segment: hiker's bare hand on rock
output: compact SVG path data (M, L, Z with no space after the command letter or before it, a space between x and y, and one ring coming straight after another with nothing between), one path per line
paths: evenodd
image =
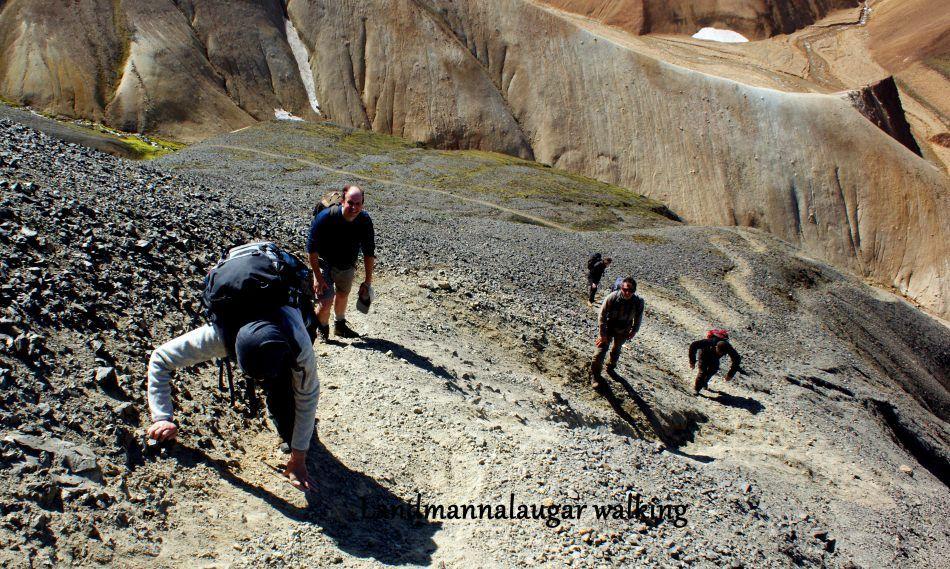
M172 440L177 436L178 430L177 426L172 422L165 420L161 420L153 423L147 430L147 434L150 438L160 442L165 441Z
M306 465L306 452L292 449L290 458L285 469L284 475L296 489L303 491L311 491L315 490L315 483L309 475Z

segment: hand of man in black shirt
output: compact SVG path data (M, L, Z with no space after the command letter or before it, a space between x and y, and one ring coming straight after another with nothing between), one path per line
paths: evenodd
M319 274L319 269L314 272L313 280L312 284L315 295L319 298L324 292L327 288L327 284L322 278L322 276L318 276Z

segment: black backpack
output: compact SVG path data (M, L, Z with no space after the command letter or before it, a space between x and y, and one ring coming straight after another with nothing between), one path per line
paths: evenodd
M311 271L300 259L269 242L257 242L231 248L209 272L206 278L202 300L209 322L223 331L228 332L258 318L264 317L285 305L299 307L308 296L312 299ZM233 345L229 345L229 352L233 349Z
M596 263L602 260L602 256L601 253L594 253L590 255L587 263L587 267L588 271L592 271Z
M257 242L231 248L209 272L205 280L202 302L208 319L222 337L230 357L235 357L234 348L235 338L240 327L251 321L268 317L285 305L298 307L312 341L316 338L317 330L310 270L300 259L269 242ZM227 369L232 403L234 399L232 374L228 363ZM226 362L219 362L219 386L223 388L223 371Z

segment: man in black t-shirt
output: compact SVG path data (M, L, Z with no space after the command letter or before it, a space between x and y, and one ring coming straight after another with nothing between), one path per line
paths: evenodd
M355 276L357 258L362 251L365 274L364 280L360 286L360 295L366 297L372 281L375 258L375 237L372 219L363 209L364 197L363 191L357 186L348 185L344 187L343 203L322 209L312 221L307 242L307 249L313 274L313 286L319 305L317 316L319 329L325 341L329 336L329 319L331 305L335 313L334 334L346 338L358 337L357 333L348 327L345 317L347 302Z

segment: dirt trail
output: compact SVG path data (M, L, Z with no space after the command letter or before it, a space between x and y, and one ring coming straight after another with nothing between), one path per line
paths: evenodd
M733 293L750 307L755 313L765 313L768 309L752 294L750 286L754 279L754 273L748 260L742 255L730 249L728 241L724 239L713 239L709 242L735 263L735 267L726 274L725 279L731 288Z
M342 175L354 179L377 183L381 185L399 187L447 196L461 201L486 207L522 218L543 226L564 232L573 233L574 229L528 213L507 207L485 200L459 195L448 191L382 178L370 176L342 169L335 168L297 157L268 152L246 146L209 144L206 148L218 148L226 150L235 150L283 160L293 160L324 171Z
M492 494L500 485L517 494L537 494L537 482L504 479L504 473L534 470L534 457L553 444L564 444L564 429L547 419L544 390L527 388L514 378L533 373L515 352L493 349L481 332L446 325L451 319L438 319L434 309L417 303L421 290L414 281L383 279L377 283L379 298L371 315L349 314L353 327L363 332L363 339L316 344L321 376L319 447L310 463L320 490L307 500L275 473L284 459L273 431L260 433L247 440L238 466L220 465L226 477L208 476L207 497L177 504L171 516L175 522L156 561L174 566L196 559L199 567L250 563L242 551L274 545L270 563L291 555L304 543L309 557L334 560L341 549L353 555L355 566L375 566L371 559L425 559L437 547L446 563L463 563L485 555L483 548L473 546L486 526L463 522L423 528L424 539L409 531L401 549L397 531L363 522L360 498L411 504L416 488L423 489L424 499L461 504L500 500ZM381 480L399 489L391 493L377 485L367 491L366 480ZM492 530L504 535L506 523ZM210 462L221 458L209 453ZM357 526L351 534L345 526Z
M895 565L934 566L950 543L945 513L950 500L941 464L950 435L944 430L946 330L893 296L869 290L861 281L800 256L791 246L758 231L668 225L633 234L571 232L505 219L460 200L427 200L420 186L379 184L368 207L378 231L377 301L368 317L351 309L347 317L363 339L316 344L321 388L318 434L308 460L318 488L309 498L290 488L275 471L285 458L265 420L245 416L240 398L232 408L211 364L175 374L176 410L181 432L173 450L146 445L145 366L153 346L202 322L197 295L205 272L225 245L264 238L300 248L314 186L338 187L338 176L316 165L282 177L286 157L198 146L145 167L99 156L6 124L17 167L7 166L0 238L9 285L0 288L11 307L0 324L0 384L3 390L0 485L7 499L0 536L0 565L171 566L569 566L664 565L873 566L882 558ZM591 391L586 373L596 331L596 311L585 304L583 265L591 250L606 252L616 261L604 281L634 273L647 306L644 326L626 348L604 394ZM714 380L702 398L691 395L686 346L723 318L741 327L731 331L749 375ZM586 515L540 519L459 519L444 515L446 508L516 503L526 507L587 507ZM634 496L684 511L685 518L596 517L594 507L627 504ZM87 446L97 465L66 462L69 443ZM560 203L517 203L544 218ZM417 502L435 512L424 519L407 519Z
M540 372L517 350L505 350L513 331L488 324L474 329L460 309L454 318L451 306L417 285L428 277L408 277L378 281L379 298L371 315L349 314L353 327L363 333L363 339L316 344L321 376L319 447L310 463L320 490L308 501L275 473L284 459L272 430L249 438L235 468L222 464L223 479L210 476L207 497L177 505L171 516L175 521L157 561L175 565L197 559L200 566L252 566L245 552L255 552L263 562L277 562L305 547L308 558L336 559L348 552L348 566L376 566L375 561L421 561L457 565L481 559L488 564L505 564L504 554L488 554L481 543L496 541L523 550L537 535L525 535L525 524L511 521L488 525L462 521L424 526L420 533L384 525L380 529L362 521L360 498L411 504L417 490L425 500L446 504L500 503L509 492L528 500L561 499L568 488L584 493L585 484L571 483L571 468L545 469L548 458L576 445L574 426L612 425L618 418L605 399ZM758 456L755 468L798 472L772 444L782 438L784 448L793 425L758 406L743 408L744 402L756 401L754 392L717 381L709 397L696 403L708 417L710 427L701 438L681 448L685 454L728 460L737 455ZM666 360L687 390L691 374L681 353L671 351L675 343L647 335L629 347L624 374L637 365L635 353L646 350ZM631 408L633 426L655 441L647 416ZM561 391L569 413L552 413L552 388ZM366 480L378 480L389 487L366 489ZM632 446L630 458L612 463L618 467L642 453ZM440 551L438 559L430 559L428 550ZM702 317L684 312L687 321Z

